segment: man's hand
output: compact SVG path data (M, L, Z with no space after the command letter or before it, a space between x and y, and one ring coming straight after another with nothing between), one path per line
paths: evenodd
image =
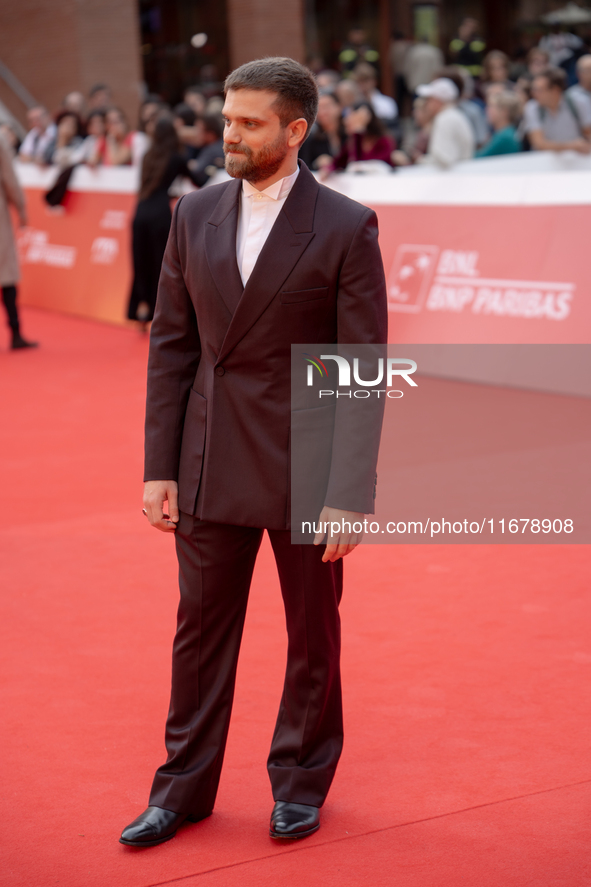
M353 512L325 506L320 514L319 521L322 526L321 530L315 535L314 545L320 545L326 536L326 548L322 558L323 562L338 560L353 551L362 539L363 531L355 533L352 528L355 523L363 525L364 513ZM324 530L325 522L327 525L326 534Z
M578 138L571 143L572 149L578 152L578 153L587 154L591 153L591 142L584 138Z
M145 512L151 525L164 532L174 532L179 519L178 502L178 485L176 481L170 480L153 480L145 483L143 501ZM167 503L167 513L164 512L164 503Z
M533 130L528 133L528 137L531 145L534 150L546 151L550 150L557 151L572 150L583 154L587 154L591 152L591 143L586 136L582 137L566 142L560 142L551 140L546 138L542 130Z

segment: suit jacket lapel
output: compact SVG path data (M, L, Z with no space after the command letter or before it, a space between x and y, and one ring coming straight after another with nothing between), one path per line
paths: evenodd
M235 310L217 360L222 361L252 327L277 293L285 280L301 257L314 235L313 228L314 213L319 187L315 179L304 164L300 163L300 173L266 241Z
M236 243L239 203L242 185L241 181L235 179L227 187L205 227L205 249L209 268L218 290L231 317L234 313L243 291L243 286L236 258Z

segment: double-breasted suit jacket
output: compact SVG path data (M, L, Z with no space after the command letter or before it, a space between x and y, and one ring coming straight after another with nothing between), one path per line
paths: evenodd
M242 182L234 180L183 196L176 205L161 273L156 310L151 332L146 423L145 480L178 480L180 510L206 521L278 529L289 528L289 460L291 404L291 343L386 343L387 328L386 294L375 212L318 183L303 163L300 172L268 237L247 284L243 287L236 260L236 233ZM370 460L356 467L355 478L348 487L341 477L326 477L325 505L368 513L373 511L375 461Z

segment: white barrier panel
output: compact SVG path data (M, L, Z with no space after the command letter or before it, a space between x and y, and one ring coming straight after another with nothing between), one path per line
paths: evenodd
M130 226L136 200L138 173L134 168L92 169L81 166L74 171L63 207L50 209L42 197L56 179L55 169L42 169L30 164L17 164L17 174L26 191L29 226L17 231L22 278L19 299L24 304L116 323L124 323L131 282Z
M411 173L386 176L344 176L331 178L331 185L354 199L373 207L379 216L381 247L387 279L390 316L389 342L428 343L588 343L591 339L591 296L587 254L591 227L591 159L578 156L558 157L549 153L466 162L450 173L414 168ZM539 171L540 168L577 163L579 170Z
M447 173L415 168L391 175L334 175L327 184L376 210L380 224L380 240L387 278L390 319L389 342L474 343L587 343L591 335L591 302L587 253L591 223L591 159L565 153L561 155L540 153L468 162ZM27 192L30 226L19 233L22 273L21 302L123 324L131 281L130 228L138 182L138 170L127 168L93 170L83 167L75 170L63 210L49 210L42 196L55 180L55 171L17 164L19 177Z

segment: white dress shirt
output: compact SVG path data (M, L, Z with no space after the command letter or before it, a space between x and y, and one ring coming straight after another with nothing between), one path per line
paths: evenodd
M46 151L52 142L56 139L57 133L57 128L55 124L51 124L43 131L36 127L30 130L25 137L19 149L19 155L30 158L38 162L42 162Z
M299 173L299 166L294 173L276 182L263 191L259 191L247 181L243 179L243 184L237 230L236 252L239 271L244 285L246 285L267 238Z

